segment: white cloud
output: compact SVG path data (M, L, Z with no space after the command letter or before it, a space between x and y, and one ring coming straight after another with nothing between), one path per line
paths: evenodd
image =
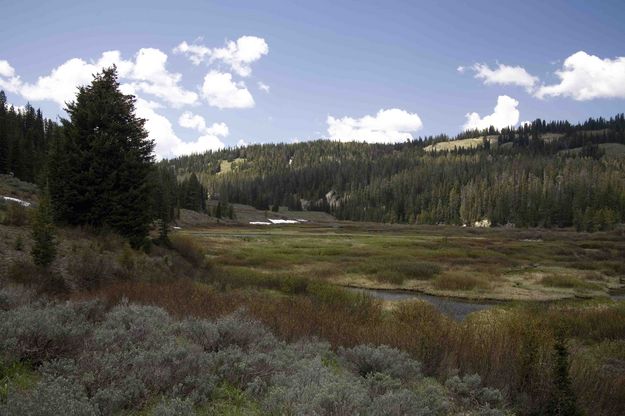
M371 143L386 142L400 142L413 138L411 132L421 129L423 125L419 116L415 113L410 113L400 109L395 108L391 109L382 109L374 116L369 115L355 119L350 117L336 118L329 115L327 119L329 139L343 141L363 141Z
M466 114L467 120L463 127L464 130L475 129L484 129L493 126L498 129L511 126L515 126L519 120L520 114L517 108L519 102L508 96L504 95L498 97L497 102L493 113L482 118L478 113L474 112Z
M14 93L18 92L21 87L22 83L19 77L15 75L15 71L8 61L4 60L0 60L0 89L4 90L8 92Z
M250 143L247 141L243 139L241 139L237 142L237 146L242 147L249 146Z
M268 93L270 92L270 86L264 83L259 81L257 84L257 85L260 90L265 92Z
M258 60L269 51L268 46L264 39L256 36L242 36L235 42L230 40L224 48L215 49L212 51L211 60L220 60L227 64L238 74L245 77L251 75L251 69L250 64Z
M618 57L614 59L602 59L594 55L590 55L582 50L566 58L561 69L555 72L560 79L560 84L541 86L534 95L540 99L550 96L559 96L570 97L580 101L601 98L625 98L625 57Z
M62 107L68 102L74 99L77 91L77 87L89 84L92 80L92 75L99 72L104 68L116 64L121 82L126 82L125 92L134 94L141 92L155 96L175 107L196 103L198 99L197 93L186 90L179 85L181 78L180 74L168 72L166 68L167 55L157 49L149 48L143 48L138 51L134 61L122 59L119 51L105 51L98 60L90 63L78 58L70 59L52 70L48 75L39 77L35 83L22 83L18 77L12 77L14 89L6 87L6 82L2 82L1 86L12 92L18 93L28 100L35 101L49 100L57 103ZM12 72L5 69L6 74Z
M462 73L464 73L465 69L465 67L463 66L459 66L456 68L457 72Z
M486 85L498 84L503 85L515 85L523 87L529 92L532 91L535 86L539 81L538 77L530 75L523 67L517 66L510 66L502 64L499 64L497 68L491 69L488 65L476 63L471 68L475 73L475 78L483 80Z
M138 91L153 95L167 102L174 107L178 107L182 105L188 105L196 103L198 99L198 95L194 92L186 90L179 85L182 75L178 73L171 73L166 69L167 55L158 49L150 48L141 48L136 56L134 65L127 77L136 82L131 83ZM123 77L123 73L120 69L120 77Z
M15 72L14 68L10 65L8 61L4 60L0 60L0 76L5 77L11 77L15 76Z
M192 142L186 142L179 138L174 131L171 122L165 117L154 110L161 106L157 103L139 98L136 102L136 116L146 119L145 127L149 134L149 138L155 140L155 153L159 159L194 153L201 153L210 150L217 150L226 146L220 139L219 136L227 137L228 131L228 127L223 123L216 123L208 129L202 117L202 135ZM194 115L191 114L184 119L195 120Z
M202 95L210 105L221 109L226 108L250 108L255 105L253 97L243 82L233 82L231 73L224 73L212 70L206 75L202 87Z
M269 50L268 45L264 39L256 36L243 36L235 41L227 41L223 48L210 48L204 45L188 44L185 40L174 49L174 53L181 53L187 56L193 64L197 65L204 61L208 60L209 62L220 61L227 65L236 73L241 76L246 77L251 74L251 64L267 54Z
M180 53L186 55L191 61L194 65L198 65L208 57L209 57L211 53L211 49L202 45L188 44L185 40L172 50L175 53Z
M186 110L180 117L178 121L179 121L180 126L196 130L201 133L209 135L226 136L230 133L227 125L223 122L219 123L214 123L210 126L207 126L205 120L202 116L194 114Z

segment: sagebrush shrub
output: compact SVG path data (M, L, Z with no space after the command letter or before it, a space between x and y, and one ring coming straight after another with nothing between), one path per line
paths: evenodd
M77 383L61 377L44 377L32 390L24 392L13 390L9 392L6 405L0 414L13 415L36 416L64 415L65 416L96 416L100 414L88 398L82 386Z
M80 348L83 341L92 329L84 317L77 313L74 304L67 303L65 304L49 304L44 307L24 306L0 313L0 350L13 359L26 360L37 363L50 359L75 354Z
M4 311L15 308L19 306L25 305L31 302L35 295L33 291L21 285L11 286L13 285L0 288L0 311L4 310Z
M363 414L370 401L364 383L358 378L348 373L337 373L323 365L320 358L298 361L290 371L277 374L273 379L268 394L263 403L266 410L272 414L313 415L354 415Z
M421 376L420 363L410 357L407 353L385 345L378 346L366 345L360 345L349 349L339 348L338 354L345 362L348 368L352 368L357 374L364 377L371 373L383 373L402 380L418 380Z
M193 408L193 403L189 400L177 398L174 398L169 400L163 400L157 405L152 413L152 416L191 416L196 414Z

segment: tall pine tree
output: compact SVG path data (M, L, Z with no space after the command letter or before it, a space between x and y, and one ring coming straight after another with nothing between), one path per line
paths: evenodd
M69 115L69 120L63 120L64 136L62 143L52 149L50 172L50 190L57 219L68 224L89 225L96 228L109 227L127 237L134 248L139 247L143 243L151 221L150 194L148 176L153 168L153 141L147 139L148 134L144 127L145 121L135 115L135 98L120 91L115 66L95 75L90 85L79 88L75 102L68 104L66 111Z

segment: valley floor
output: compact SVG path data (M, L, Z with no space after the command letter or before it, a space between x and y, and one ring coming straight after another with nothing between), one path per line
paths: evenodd
M177 232L202 242L211 263L222 274L254 280L260 283L265 279L317 279L338 285L359 288L414 291L432 295L478 300L529 300L542 301L573 298L607 298L625 286L625 265L622 261L625 250L625 240L619 232L586 234L567 230L483 229L437 226L413 226L342 222L322 224L255 226L215 224L200 228L183 229Z

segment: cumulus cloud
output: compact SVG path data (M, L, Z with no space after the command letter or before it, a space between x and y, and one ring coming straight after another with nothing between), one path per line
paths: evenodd
M6 90L6 91L14 93L18 92L21 87L22 83L19 77L20 76L16 76L14 68L10 65L8 61L4 60L0 60L0 89Z
M223 123L216 123L207 129L203 117L201 121L204 124L198 124L197 120L193 114L188 115L184 120L195 120L194 128L203 134L194 141L186 142L177 136L170 121L164 116L155 111L162 106L157 103L139 98L136 100L136 115L146 120L145 127L149 134L149 138L155 140L155 153L159 159L168 157L172 157L194 153L202 153L209 150L216 150L226 147L220 138L228 135L228 127Z
M597 56L588 54L582 50L566 58L561 69L555 72L560 79L560 84L543 85L535 93L536 97L542 99L548 96L559 96L570 97L580 101L601 98L625 98L625 57L618 57L614 59L607 58L603 59Z
M22 83L8 63L2 66L2 74L12 74L7 82L4 77L0 78L0 86L11 92L17 93L28 100L35 101L47 100L56 102L62 107L68 102L74 99L77 91L77 87L89 84L92 80L93 74L100 72L103 68L116 65L120 80L127 85L125 92L134 94L141 92L157 97L175 107L182 105L194 104L198 99L197 93L186 90L180 86L181 75L176 73L170 73L166 68L167 55L157 49L149 48L143 48L138 51L134 60L123 60L119 51L105 51L97 61L88 62L78 58L73 58L56 67L47 75L39 77L35 83Z
M194 114L188 111L186 111L180 116L179 121L180 126L196 130L201 133L205 134L221 136L227 136L229 133L229 129L225 123L214 123L210 126L207 126L205 120L202 116Z
M232 71L245 78L251 74L251 64L267 54L269 50L268 45L264 39L256 36L243 36L234 41L227 41L225 46L221 48L210 48L204 45L190 44L184 41L174 48L174 52L183 54L189 58L193 64L197 65L204 61L214 62L219 61L224 63L230 67Z
M496 105L492 114L481 117L478 113L474 112L466 114L467 120L463 127L464 130L475 129L485 129L493 126L498 129L510 126L514 126L518 123L520 115L519 111L517 107L519 103L518 101L506 95L503 95L498 97Z
M221 109L228 108L252 108L255 104L253 97L243 82L233 82L231 73L224 73L212 70L206 75L202 87L202 95L207 102L211 105Z
M198 96L195 92L189 91L180 86L182 75L178 73L171 73L166 69L167 55L158 49L150 48L141 48L136 57L132 70L128 76L131 80L137 80L131 84L138 90L157 97L175 107L197 103ZM120 67L120 78L123 73Z
M205 46L201 45L189 44L185 41L184 41L173 49L173 52L186 55L194 65L198 65L210 56L211 52L211 49Z
M420 129L424 126L419 116L415 113L410 113L400 109L395 108L391 109L381 109L375 116L367 115L361 118L353 118L349 117L337 118L330 116L327 119L329 139L343 141L363 141L371 143L388 142L386 143L399 142L414 138L411 133Z
M532 91L539 80L538 78L529 74L523 67L517 66L511 66L500 64L492 70L488 65L476 63L471 68L475 73L475 78L483 80L484 84L489 85L495 84L504 85L514 85L524 87L528 92ZM462 71L461 71L459 66L459 71L463 73L464 67Z
M270 89L270 86L262 82L258 82L257 85L260 90L265 92L268 93L269 93Z

